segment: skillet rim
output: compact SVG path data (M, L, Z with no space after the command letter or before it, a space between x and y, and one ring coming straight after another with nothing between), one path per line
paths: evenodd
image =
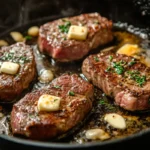
M6 135L0 135L0 140L2 139L7 141L12 142L15 144L22 144L20 145L24 146L22 145L35 147L42 148L52 148L63 149L63 148L67 149L74 148L72 149L85 148L96 147L97 145L100 149L100 146L106 146L104 145L108 146L112 144L115 144L128 141L128 140L132 140L138 138L139 138L147 134L150 134L150 128L143 130L137 133L135 133L126 137L122 137L122 138L115 139L103 141L97 141L80 144L78 143L70 143L48 142L36 141L32 141L27 139L17 138L19 137L14 137Z

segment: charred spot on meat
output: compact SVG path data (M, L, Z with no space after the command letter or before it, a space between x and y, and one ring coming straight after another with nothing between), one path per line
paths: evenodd
M36 71L34 56L31 47L22 43L17 43L10 46L6 46L1 48L0 53L0 102L10 102L17 98L22 93L25 88L26 90L33 79L34 79Z
M11 123L12 131L14 135L23 135L31 139L44 140L48 139L53 138L64 133L75 126L80 123L92 108L93 96L94 90L92 84L85 81L75 74L71 75L65 74L53 80L51 84L46 88L39 90L33 92L28 94L13 106L13 109L11 113ZM60 99L60 105L57 109L54 104L52 108L48 108L52 110L47 111L45 108L43 111L39 111L39 105L40 109L44 109L38 104L42 97L50 97L52 94L54 97L53 103L57 104ZM55 106L55 111L54 109Z
M67 18L65 18L50 22L45 24L40 27L39 34L39 38L38 43L40 51L45 53L47 54L58 61L65 62L77 60L82 58L86 55L87 55L89 51L96 48L101 45L107 44L108 42L112 41L113 37L112 28L112 21L109 20L97 13L90 13L88 14L82 14L78 16Z
M138 60L130 56L127 56L123 54L118 54L111 51L106 51L95 55L92 55L85 59L82 66L82 71L83 73L87 78L89 80L96 86L103 90L107 95L112 97L115 99L115 103L121 107L127 110L133 111L138 110L144 110L150 108L149 98L150 96L150 76L149 71L150 73L150 68L145 65Z

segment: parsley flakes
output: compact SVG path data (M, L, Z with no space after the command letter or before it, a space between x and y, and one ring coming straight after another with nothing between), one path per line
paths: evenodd
M62 86L56 85L53 87L57 89L62 88L60 87Z
M96 62L99 62L99 58L95 56L94 59Z
M69 96L75 96L75 93L73 91L69 91Z
M67 21L66 21L64 25L59 25L58 27L62 33L68 33L69 29L71 25L71 22Z
M144 74L143 77L140 73L140 72L134 70L132 71L127 71L128 75L129 75L130 79L134 80L139 86L143 86L143 85L146 81L146 77Z
M122 62L114 62L112 63L113 67L114 69L115 67L115 72L120 75L124 73L124 68Z

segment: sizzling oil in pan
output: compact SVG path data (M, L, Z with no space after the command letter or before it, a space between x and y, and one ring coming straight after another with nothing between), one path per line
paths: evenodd
M109 134L109 140L117 138L125 137L132 134L139 132L146 129L150 128L150 111L140 112L130 112L122 109L114 104L114 101L106 96L101 90L95 87L94 100L93 108L89 116L85 120L84 122L64 135L64 137L70 135L69 138L65 138L65 140L60 138L61 142L82 143L91 141L86 138L85 134L86 130L98 128L102 129ZM74 62L68 63L59 63L47 56L40 54L36 42L37 38L33 38L30 40L28 40L25 42L33 47L34 53L36 59L37 71L39 76L42 69L49 69L53 71L54 77L57 77L64 73L75 73L79 74L83 79L84 77L81 71L82 60ZM149 47L148 34L145 34L146 30L135 28L126 24L120 23L116 23L115 26L118 27L114 29L115 34L116 38L113 42L103 47L100 47L92 53L96 53L105 48L112 46L120 45L127 42L134 44L138 44L145 49L147 49L147 55L149 54L148 49ZM12 104L2 104L0 107L0 134L4 134L12 136L10 124L10 113L12 108ZM124 117L127 125L126 129L122 130L116 129L112 127L104 121L104 115L108 113L115 113L119 114ZM37 80L32 84L31 90L35 90L47 85L39 82L37 76ZM8 40L9 44L13 44L14 42L11 38L7 35L2 38ZM26 33L26 29L23 33L24 34ZM117 30L119 26L119 31ZM27 92L30 92L26 91L23 95Z

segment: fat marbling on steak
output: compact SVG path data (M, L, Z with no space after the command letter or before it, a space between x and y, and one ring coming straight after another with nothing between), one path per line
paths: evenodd
M122 54L118 54L110 51L106 52L102 52L98 54L94 55L90 55L89 57L84 60L82 67L82 71L86 78L90 81L96 86L103 90L107 95L112 97L115 99L115 103L121 107L127 110L133 111L140 110L144 110L150 108L150 68L143 64L138 60L132 57L127 56Z
M34 78L35 76L36 71L35 60L32 49L30 46L26 45L23 43L17 43L10 46L5 46L0 49L0 68L4 61L5 62L11 62L19 64L20 67L17 73L18 74L12 75L1 72L0 73L0 101L6 101L8 102L13 101L21 94L24 89L28 88L29 85Z
M31 139L44 140L53 138L64 133L75 126L79 123L86 117L87 113L91 110L92 106L93 96L93 86L79 77L75 74L71 75L65 74L53 80L49 87L28 94L18 102L14 105L11 114L11 125L13 134L18 135L22 135L26 136ZM39 97L44 94L48 94L61 97L60 108L58 111L50 112L42 111L44 112L39 112L37 108L37 105ZM74 93L74 95L69 95L69 91Z
M83 56L87 55L89 51L101 45L103 45L111 41L112 41L113 37L112 30L112 21L108 20L107 18L103 17L98 13L91 13L87 14L82 14L78 16L66 18L59 19L51 22L49 22L41 26L39 32L39 38L38 43L40 51L45 53L51 56L55 59L63 62L77 60L83 58ZM88 34L86 40L82 41L78 40L70 39L67 38L67 33L70 26L71 25L73 25L84 26L88 28Z

